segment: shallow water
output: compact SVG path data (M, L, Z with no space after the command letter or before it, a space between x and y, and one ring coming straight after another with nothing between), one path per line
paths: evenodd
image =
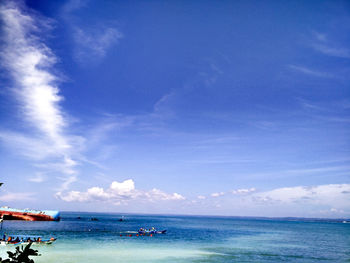
M350 224L344 224L334 221L323 221L243 218L215 217L125 215L125 221L119 222L120 214L84 213L62 213L62 220L58 222L39 222L5 221L4 226L5 233L16 234L41 235L45 237L56 236L57 240L53 245L42 245L32 246L43 255L34 258L35 262L44 262L48 263L59 262L65 263L82 262L189 262L330 262L350 262ZM167 229L167 234L150 236L136 236L135 231L141 227L149 228L153 226L160 230ZM14 250L14 246L0 247L0 253L3 258L9 248ZM90 221L94 217L99 221Z

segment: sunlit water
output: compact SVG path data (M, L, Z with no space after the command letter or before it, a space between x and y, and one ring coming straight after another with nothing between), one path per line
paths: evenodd
M47 263L58 262L62 263L97 262L225 262L350 262L350 224L333 221L317 222L319 221L264 219L216 217L160 216L132 215L125 215L125 221L119 222L120 214L74 213L62 213L62 220L58 222L36 222L6 221L3 226L6 233L15 234L41 235L45 237L55 236L57 240L53 245L38 245L32 247L39 250L41 256L33 258L38 263L43 262ZM149 228L153 226L159 229L168 229L167 235L138 236L133 232L142 227ZM6 256L6 250L14 250L14 246L1 246L0 253L2 257ZM98 221L90 220L97 217Z

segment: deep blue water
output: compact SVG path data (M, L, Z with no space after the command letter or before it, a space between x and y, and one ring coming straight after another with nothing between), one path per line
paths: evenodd
M350 225L335 221L300 220L218 217L177 216L143 215L124 215L125 221L119 222L120 214L84 213L72 213L64 212L60 222L38 222L6 221L3 226L5 231L10 234L20 234L41 235L45 237L55 236L57 240L54 244L35 246L43 256L35 258L35 262L162 262L350 262ZM146 236L136 236L135 232L141 227L149 228L154 226L158 229L167 229L168 233L164 235ZM0 247L0 252L3 257L6 250L14 247ZM91 218L97 218L99 221L92 221Z

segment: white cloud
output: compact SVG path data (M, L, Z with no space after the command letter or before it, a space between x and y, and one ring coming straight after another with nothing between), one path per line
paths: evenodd
M219 215L260 216L279 216L286 217L290 216L303 217L327 217L331 218L350 217L350 184L326 184L328 185L304 186L283 187L265 191L258 192L255 188L240 189L236 189L229 192L220 192L214 193L210 196L217 198L208 198L204 199L196 197L193 202L188 202L188 211L194 214L206 214L211 211Z
M250 188L248 189L242 189L232 190L231 193L234 194L247 194L252 193L256 191L256 188Z
M59 89L57 85L59 80L52 72L52 67L56 61L56 58L52 52L40 39L40 31L39 26L47 26L50 22L38 17L29 10L14 1L9 1L0 5L0 16L3 26L3 47L1 53L1 64L10 74L14 83L12 90L20 106L21 115L26 122L33 128L28 130L29 136L14 132L0 131L0 138L6 143L15 148L19 148L24 155L35 160L45 160L52 157L60 168L65 167L59 172L75 173L74 167L78 164L73 160L72 152L76 151L71 142L73 138L64 133L68 125L68 122L59 104L63 98L59 93Z
M118 182L116 181L112 182L108 189L104 189L100 187L95 186L90 188L85 192L74 191L66 192L57 192L56 197L64 201L71 202L88 202L101 201L108 202L112 203L116 205L124 204L132 200L136 200L152 202L157 201L163 201L186 200L183 196L177 193L169 194L155 188L149 191L144 191L136 189L134 182L131 178L122 182Z
M132 191L136 189L135 188L133 180L129 179L120 183L116 181L112 182L112 183L110 186L110 188L111 190L119 195L126 195Z
M341 210L334 208L332 208L328 211L338 213L336 212L340 213L338 212L343 213L345 212L342 210Z
M250 194L256 191L256 189L254 188L251 188L247 189L242 189L232 190L229 192L235 195L239 195ZM215 198L223 196L227 196L225 192L221 191L222 192L217 192L210 194L210 196ZM205 196L200 195L200 196L196 197L199 199L205 199Z
M350 200L350 195L346 193L350 193L350 184L330 184L326 185L322 185L306 187L306 186L287 187L275 189L270 191L259 193L254 194L255 200L259 202L278 203L282 203L287 204L296 203L320 205L328 205L336 209L340 206L344 206L349 208Z
M215 192L217 193L212 193L211 196L213 197L217 197L222 196L226 193L222 192Z
M177 193L169 194L161 191L161 190L155 188L148 192L145 192L144 195L149 201L154 201L161 200L165 201L178 200L185 200L185 198L181 195Z
M198 195L200 196L197 196L197 198L202 200L206 199L206 197L202 195Z

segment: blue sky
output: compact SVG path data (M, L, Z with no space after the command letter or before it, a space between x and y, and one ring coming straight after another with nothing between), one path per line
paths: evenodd
M0 179L5 183L0 191L0 200L3 205L48 209L90 211L267 216L350 217L350 121L349 117L350 105L350 4L346 1L88 1L79 0L57 1L6 1L0 4L1 29L0 120Z

